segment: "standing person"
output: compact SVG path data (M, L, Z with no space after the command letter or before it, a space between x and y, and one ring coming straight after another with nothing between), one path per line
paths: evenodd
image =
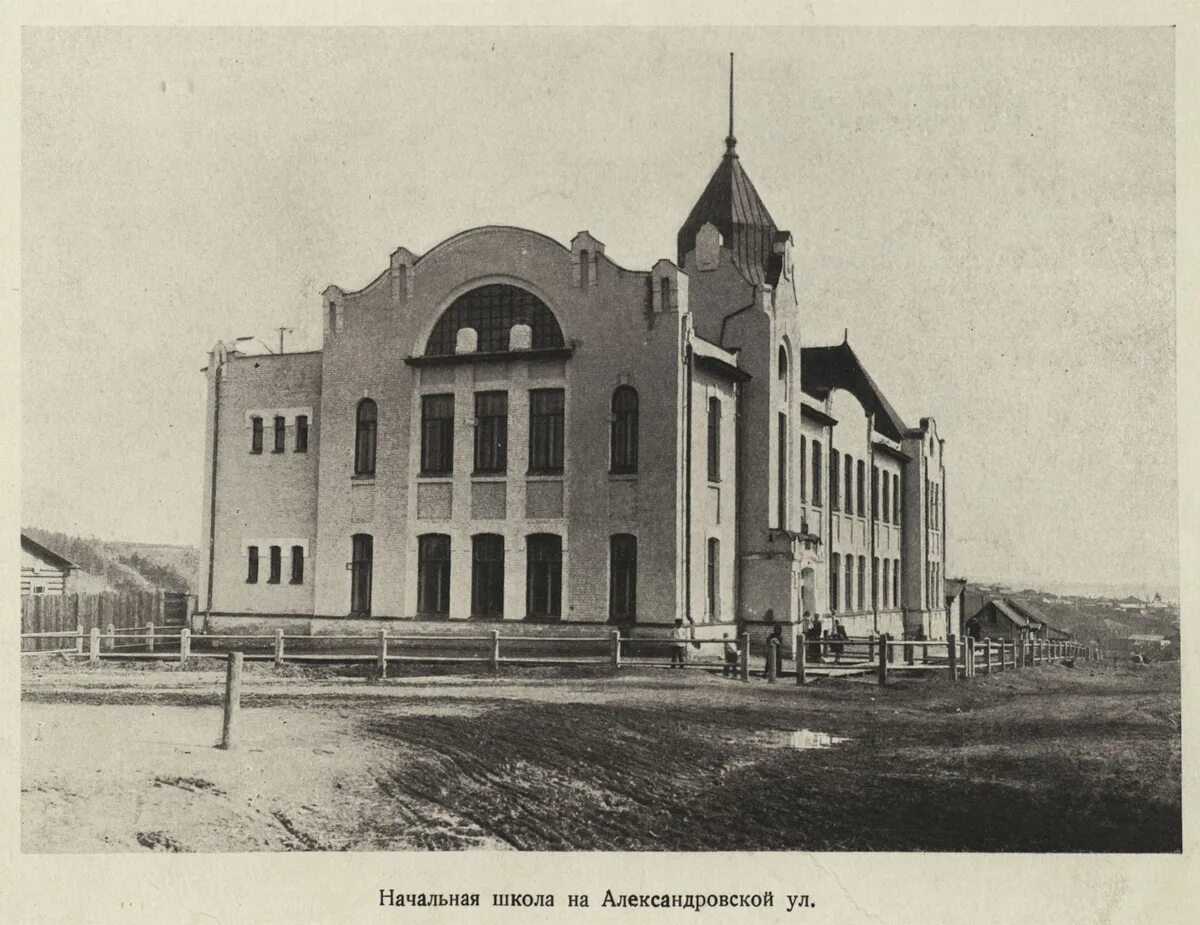
M772 657L776 660L776 676L778 677L782 664L781 648L783 639L782 628L781 624L774 624L766 640L766 651L764 657L764 678L769 676Z
M838 642L834 643L831 647L835 657L835 663L840 663L840 659L844 651L845 643L841 641L849 638L844 626L835 618L833 636Z
M684 626L682 618L677 618L671 633L671 667L683 668L687 658L687 647L688 633Z
M809 641L808 650L808 659L811 664L819 664L822 660L822 647L818 641L822 639L822 626L820 617L816 615L806 637Z
M740 659L738 650L735 644L732 642L728 633L723 635L724 642L723 647L724 656L723 677L736 677Z

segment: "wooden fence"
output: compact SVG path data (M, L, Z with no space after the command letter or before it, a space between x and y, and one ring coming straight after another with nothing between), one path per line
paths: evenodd
M188 595L175 592L148 591L144 592L107 592L91 594L45 594L24 596L21 600L22 651L43 651L56 649L63 638L36 634L75 632L78 627L86 634L94 627L106 632L109 626L121 630L144 627L150 622L160 627L173 626L178 632L187 622Z
M140 626L75 628L22 634L22 654L61 653L98 660L159 660L183 663L195 658L224 658L229 651L241 651L247 661L306 664L371 664L380 678L408 663L486 664L495 672L503 665L556 666L658 667L715 669L746 682L750 679L750 636L744 633L736 640L656 640L652 648L643 640L623 639L615 629L605 636L561 638L502 635L499 629L475 636L441 635L393 635L382 629L375 635L286 635L281 628L271 635L197 633L150 623ZM769 683L791 674L799 686L819 678L873 674L883 686L894 673L944 671L950 681L1072 659L1097 660L1101 654L1097 648L1071 642L1016 642L985 639L895 640L883 635L840 639L797 640L794 672L785 672L777 643L772 641L764 652L763 674Z

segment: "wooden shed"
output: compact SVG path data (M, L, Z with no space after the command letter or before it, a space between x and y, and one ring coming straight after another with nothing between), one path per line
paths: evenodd
M70 561L22 533L21 538L22 553L21 562L21 595L40 594L64 594L70 572L79 568Z

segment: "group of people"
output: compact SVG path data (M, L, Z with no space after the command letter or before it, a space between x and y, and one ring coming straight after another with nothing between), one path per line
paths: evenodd
M819 663L824 659L822 649L826 646L833 655L835 663L840 661L848 635L843 625L835 619L832 634L822 628L820 616L814 617L806 610L804 617L805 656L809 662ZM678 618L671 634L671 668L683 668L687 659L687 646L692 634ZM783 633L783 624L775 623L768 636L763 673L764 677L770 674L770 660L774 657L776 676L782 671ZM723 655L724 661L722 673L724 677L736 677L739 668L740 654L736 643L726 632L723 636ZM830 638L837 641L825 643Z

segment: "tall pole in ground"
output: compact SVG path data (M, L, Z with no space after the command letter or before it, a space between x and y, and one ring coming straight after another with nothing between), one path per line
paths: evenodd
M228 750L234 747L234 728L240 709L240 689L243 655L242 651L228 652L224 705L222 738L220 748Z

